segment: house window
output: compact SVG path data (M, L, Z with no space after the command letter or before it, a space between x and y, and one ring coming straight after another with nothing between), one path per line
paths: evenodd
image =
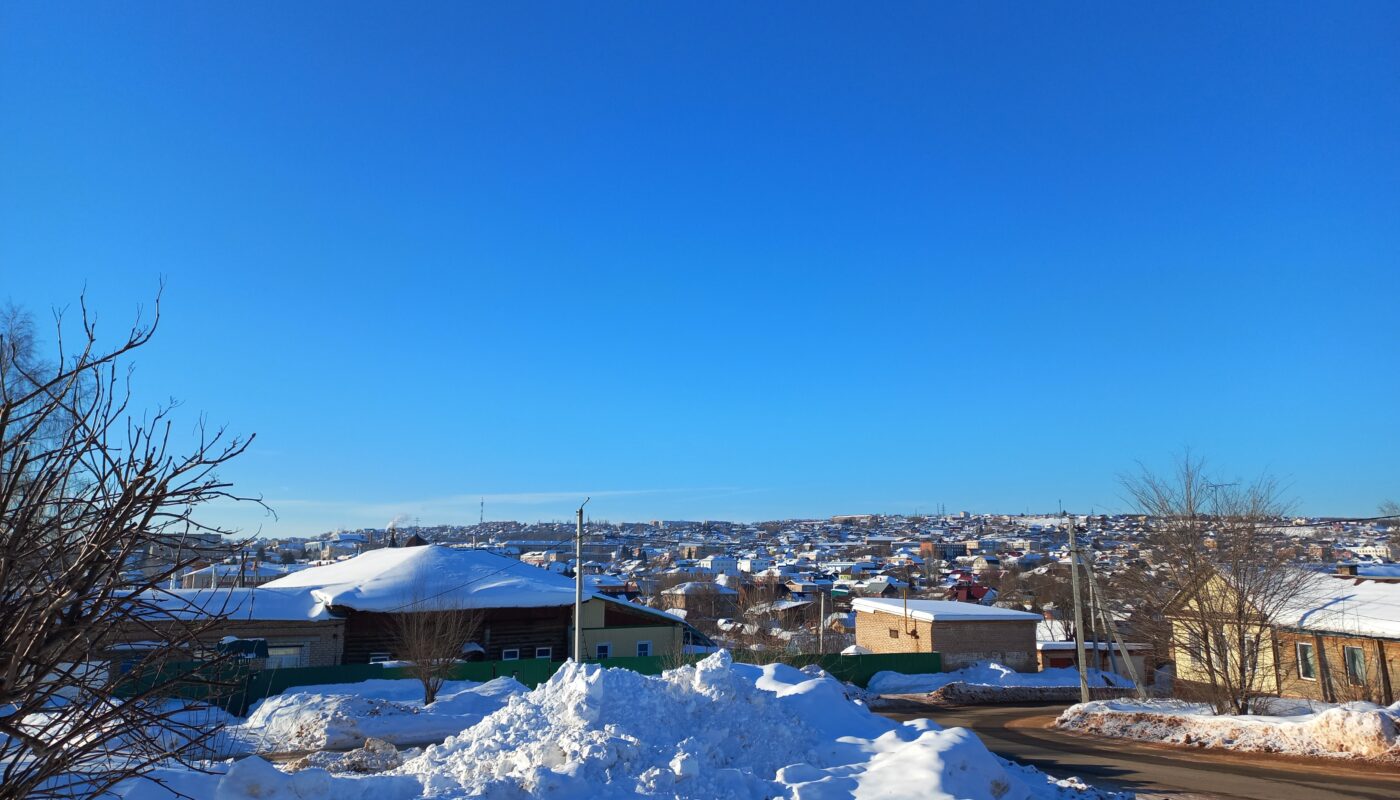
M895 639L899 638L899 628L889 628L888 631L889 638Z
M1201 637L1194 631L1189 631L1186 637L1186 650L1190 659L1199 662L1204 662L1204 650Z
M602 660L610 658L610 644L606 643L600 643L595 646L595 658L598 660Z
M374 664L383 663L392 660L392 654L387 652L372 652L369 656L369 663Z
M536 647L534 653L535 659L539 659L548 660L552 659L552 647Z
M306 666L306 652L308 648L300 643L296 645L268 645L268 656L265 662L266 668L293 668Z
M520 660L520 649L503 649L501 657L504 661Z
M1315 648L1312 644L1299 642L1296 646L1297 650L1298 672L1300 678L1307 680L1316 680L1318 671Z
M1364 651L1361 647L1343 647L1343 654L1348 680L1353 685L1361 686L1366 684L1366 665Z
M636 653L638 657L649 657L651 654L651 641L639 641L636 646Z

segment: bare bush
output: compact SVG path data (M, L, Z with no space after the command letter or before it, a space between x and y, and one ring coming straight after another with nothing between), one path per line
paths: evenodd
M450 603L419 599L406 610L393 616L393 634L396 658L408 662L404 665L408 672L422 684L425 705L433 702L454 665L464 659L464 649L476 636L482 624L483 614L477 610L452 607Z

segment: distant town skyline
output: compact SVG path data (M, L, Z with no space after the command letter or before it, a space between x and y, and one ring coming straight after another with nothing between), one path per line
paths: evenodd
M1240 5L887 7L792 3L734 6L385 6L312 2L215 6L7 4L0 50L0 298L30 307L42 322L85 290L104 336L115 336L166 281L161 332L134 360L138 409L178 397L183 424L199 417L259 438L224 474L240 492L267 497L280 521L222 504L205 510L212 521L278 536L380 524L402 513L432 523L474 521L481 494L497 516L565 520L586 494L595 518L767 519L932 508L978 511L1125 509L1116 478L1140 462L1161 470L1188 446L1231 479L1276 474L1301 513L1367 516L1400 493L1400 328L1394 320L1400 289L1400 47L1400 6L1385 3Z

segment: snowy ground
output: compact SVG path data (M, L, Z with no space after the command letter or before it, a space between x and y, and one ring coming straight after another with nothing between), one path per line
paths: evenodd
M228 728L229 739L244 743L243 752L270 753L327 749L346 749L363 745L368 738L376 738L401 746L434 743L463 730L504 705L509 697L527 691L525 686L504 676L483 684L467 681L445 683L433 704L423 706L421 684L414 680L379 679L350 684L296 687L292 692L267 698L253 707L245 723Z
M867 691L876 695L899 694L922 694L934 692L956 683L982 687L1026 688L1079 687L1078 671L1074 668L1053 668L1034 673L1021 673L994 662L979 662L971 666L956 671L927 674L905 674L887 671L876 673L868 683ZM1131 688L1132 684L1128 679L1113 673L1090 669L1089 674L1090 687L1114 687Z
M1275 701L1275 715L1215 715L1208 705L1171 700L1148 701L1098 701L1069 707L1056 721L1059 728L1092 734L1182 745L1298 755L1400 761L1400 702L1387 708L1360 701L1338 706L1318 703Z
M456 735L384 773L355 778L312 767L286 773L256 757L214 765L217 775L163 772L151 776L174 783L186 794L216 800L356 800L360 798L587 798L593 800L642 796L677 798L939 798L979 800L1065 800L1106 796L1073 781L1055 782L1039 771L996 758L968 729L941 729L926 719L902 724L880 717L849 696L844 685L817 669L801 671L781 664L761 666L732 663L727 653L655 677L592 665L567 664L535 691L494 694L503 704L483 718L466 709ZM133 800L171 797L149 780L123 786L120 793ZM298 701L304 709L321 709L321 703Z

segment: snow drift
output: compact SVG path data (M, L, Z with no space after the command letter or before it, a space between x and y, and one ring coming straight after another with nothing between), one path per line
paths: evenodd
M1285 716L1243 715L1215 715L1209 705L1168 700L1151 701L1098 701L1072 706L1063 712L1055 724L1060 728L1098 735L1182 745L1309 756L1354 758L1393 762L1400 761L1400 703L1385 707L1361 701Z
M1079 687L1078 671L1071 667L1046 669L1035 673L1022 673L998 663L985 661L951 672L925 674L907 674L885 671L876 673L868 683L867 690L875 694L921 694L934 692L956 683L982 687L1048 688ZM1089 669L1089 682L1091 687L1108 687L1131 688L1132 682L1118 674Z
M967 729L942 729L926 719L900 724L876 715L848 694L848 687L818 669L736 664L723 652L656 677L593 665L566 664L548 681L529 693L508 684L449 687L444 698L426 709L400 696L402 685L368 685L366 697L347 696L345 686L328 687L265 701L245 726L266 725L284 742L350 741L389 718L395 730L422 732L417 723L452 723L456 735L415 755L378 743L343 758L320 752L282 770L256 757L211 765L216 775L164 769L117 787L116 794L131 800L172 800L172 790L213 800L400 800L418 797L451 800L470 797L611 800L634 797L823 800L830 798L934 798L942 800L1073 800L1108 796L1073 780L1055 781L1037 770L1001 760ZM478 703L496 702L499 706L483 717ZM353 775L361 767L382 773Z
M291 693L269 697L255 705L245 723L229 728L230 735L249 744L257 752L283 752L360 747L371 737L400 746L436 742L457 733L504 705L509 696L527 691L523 685L505 676L485 683L458 681L444 683L435 703L425 706L421 703L422 687L417 680L381 679L349 684L298 687Z
M728 653L718 653L696 664L651 677L624 670L566 664L553 678L530 693L513 696L503 707L474 726L404 764L397 773L419 776L429 797L489 796L495 798L620 798L636 796L770 798L899 797L1019 799L1065 797L1081 793L1076 784L1052 782L1045 774L998 759L972 734L964 729L942 730L926 720L897 725L848 698L841 683L820 671L804 672L782 664L759 666L732 663Z

